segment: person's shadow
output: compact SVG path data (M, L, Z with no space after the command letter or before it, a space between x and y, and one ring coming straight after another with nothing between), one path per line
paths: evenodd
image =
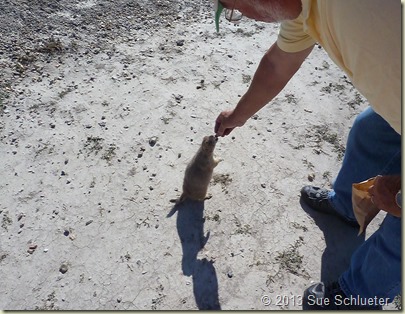
M197 259L198 252L204 247L208 240L209 236L209 232L204 237L204 225L205 219L203 218L204 202L186 200L180 204L175 205L167 217L170 217L177 212L177 230L182 246L183 253L182 262L182 270L184 275L188 276L192 276L193 282L193 291L198 309L203 310L221 310L218 294L218 282L215 269L213 265L213 261L209 261L205 258L201 260Z
M312 209L301 200L300 202L301 206L307 214L313 218L316 224L324 234L326 246L325 251L323 252L321 264L321 281L327 284L337 280L342 273L348 269L353 252L365 241L364 233L358 236L359 229L344 223L342 220L335 216L321 213Z

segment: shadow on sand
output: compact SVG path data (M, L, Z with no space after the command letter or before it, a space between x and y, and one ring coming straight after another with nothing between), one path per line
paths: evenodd
M335 216L320 213L312 209L301 200L300 203L305 212L313 218L316 224L324 234L326 246L325 251L323 252L321 264L321 281L325 283L329 283L337 280L342 273L349 267L351 257L353 253L365 240L364 234L357 236L359 229L348 225Z
M203 218L204 204L205 203L187 200L180 204L175 205L167 217L170 217L177 212L177 230L182 246L183 253L182 262L182 270L184 275L188 276L192 276L193 284L193 291L198 309L203 310L221 310L219 302L218 291L218 282L215 269L212 262L205 258L201 260L197 259L198 252L204 247L208 240L209 236L209 232L204 237L204 223L205 219Z

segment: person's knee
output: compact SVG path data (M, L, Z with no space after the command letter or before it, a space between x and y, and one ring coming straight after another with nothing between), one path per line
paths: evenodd
M397 136L397 133L391 128L387 122L370 107L369 107L357 116L350 131L350 135L356 139L360 139L369 138L371 139L376 138L381 138L381 134L391 135L395 137Z
M355 120L353 124L352 129L356 128L360 131L367 131L363 129L366 127L366 128L370 126L370 124L374 123L377 118L378 120L378 115L373 111L371 107L369 107L358 115Z
M370 136L370 129L373 123L375 112L370 108L368 108L368 109L359 114L356 118L354 122L350 131L349 137L349 141L351 141L354 145L354 141L355 142L361 143L362 139L364 139L365 136L368 137Z

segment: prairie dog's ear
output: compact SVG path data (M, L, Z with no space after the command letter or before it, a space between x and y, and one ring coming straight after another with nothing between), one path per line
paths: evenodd
M206 135L203 139L202 144L204 144L208 143L209 139L208 135L207 137Z

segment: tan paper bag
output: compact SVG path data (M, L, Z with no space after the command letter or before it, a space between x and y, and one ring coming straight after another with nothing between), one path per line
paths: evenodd
M372 220L380 211L372 202L370 194L369 195L368 190L374 183L375 177L359 183L352 184L352 201L354 212L356 219L360 226L360 229L358 235L362 234L366 229L368 225Z

